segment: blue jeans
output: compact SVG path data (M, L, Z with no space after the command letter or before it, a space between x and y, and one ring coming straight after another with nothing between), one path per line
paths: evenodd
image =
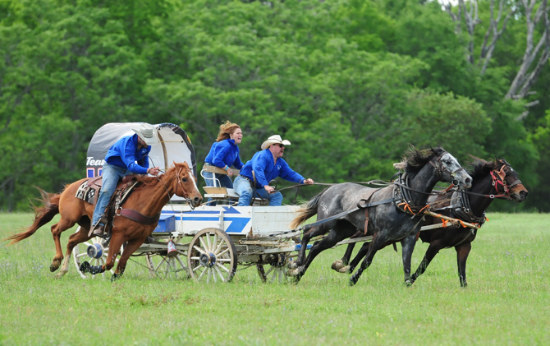
M253 190L250 181L239 175L234 181L234 186L235 192L239 195L239 199L238 206L249 206L251 205ZM257 188L255 191L254 197L258 197L269 200L269 206L278 206L282 205L283 197L281 193L277 192L270 194L263 188Z
M125 168L112 165L105 163L102 169L102 186L99 195L97 203L94 210L93 218L92 222L92 226L96 224L100 219L103 215L106 208L117 186L120 179L125 176L132 173Z
M218 182L219 180L220 187L233 188L233 184L230 177L227 175L221 174L217 174L210 172L202 171L202 175L205 181L206 186L218 186Z

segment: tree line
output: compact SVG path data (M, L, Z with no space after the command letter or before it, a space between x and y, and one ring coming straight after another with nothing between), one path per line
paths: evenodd
M246 162L269 135L279 134L293 143L285 155L292 168L321 182L389 180L395 172L392 166L410 145L421 147L442 145L466 166L472 155L486 159L505 158L518 172L531 194L524 205L498 204L494 207L550 211L549 188L545 183L550 167L550 96L545 91L550 79L548 64L548 1L498 3L494 0L459 1L456 5L410 0L265 1L87 0L7 0L0 2L0 188L0 211L28 210L28 199L37 195L34 185L53 192L84 175L87 145L96 129L108 122L144 121L151 123L171 122L181 126L191 137L200 167L220 126L226 119L240 124L244 133L240 156Z

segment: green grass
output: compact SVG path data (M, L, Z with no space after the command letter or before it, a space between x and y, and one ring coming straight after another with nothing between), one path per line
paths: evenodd
M459 285L454 248L440 251L424 275L410 288L404 287L400 255L388 247L379 252L356 286L348 287L348 276L330 270L331 262L343 254L344 246L327 251L318 257L298 285L262 284L254 268L239 269L232 283L208 285L186 280L162 280L150 278L143 266L129 263L122 280L114 283L104 279L82 280L72 264L65 278L55 279L48 269L55 250L47 225L33 236L14 246L0 245L0 345L51 344L250 344L362 344L548 344L550 340L550 259L548 254L550 214L489 214L489 221L479 232L468 261L467 275L469 286L463 290ZM32 222L32 214L0 214L0 238L4 239ZM419 263L427 246L419 242L413 257L413 271ZM64 246L69 232L62 237Z

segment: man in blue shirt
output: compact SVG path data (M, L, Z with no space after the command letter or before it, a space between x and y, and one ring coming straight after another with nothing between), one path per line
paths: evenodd
M275 192L274 187L270 186L269 182L275 178L279 177L292 182L304 184L314 184L313 180L309 178L307 179L291 169L282 157L284 153L285 146L291 145L290 141L284 140L278 135L273 135L263 142L261 147L262 151L257 152L242 168L239 176L235 179L234 184L235 191L239 196L238 206L250 206L253 196L259 196L260 198L269 199L269 206L281 206L283 198L281 192Z
M93 216L92 225L89 236L104 236L105 226L106 221L103 217L106 208L121 178L127 175L134 174L150 174L156 176L161 170L157 167L153 167L149 168L148 155L151 150L151 146L155 141L155 134L156 130L153 125L143 124L138 128L133 129L135 134L121 138L111 146L105 158L105 163L102 169L102 178L103 182Z

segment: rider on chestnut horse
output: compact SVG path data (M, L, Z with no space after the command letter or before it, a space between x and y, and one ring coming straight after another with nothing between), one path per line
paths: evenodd
M134 129L135 134L121 138L111 146L105 158L105 163L102 170L102 186L97 203L94 210L92 224L93 226L90 231L89 236L97 236L104 237L105 227L107 222L104 216L105 209L108 205L120 179L125 176L131 174L149 174L156 176L160 171L158 167L153 167L149 168L148 155L151 150L151 146L154 142L156 137L156 130L154 126L147 124L143 124L139 127Z

